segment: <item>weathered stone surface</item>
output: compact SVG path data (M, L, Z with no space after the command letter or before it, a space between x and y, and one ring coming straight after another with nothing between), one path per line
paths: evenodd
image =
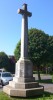
M13 80L15 82L23 82L21 83L25 82L23 83L30 82L34 82L35 80L35 78L34 77L26 78L21 77L17 78L19 77L14 77Z
M33 76L33 75L32 62L30 60L26 59L22 59L20 58L18 62L17 61L16 66L15 77L19 77L17 78L21 77L28 78L32 78Z
M6 86L4 86L3 91L9 95L11 96L15 96L18 97L16 96L21 97L28 97L32 96L41 95L43 94L44 88L40 86L41 87L36 88L24 89L17 89L13 88L8 85Z
M10 81L9 84L9 86L12 86L13 88L20 89L27 89L36 87L40 87L39 86L38 82L33 82L21 83L16 83L12 81Z

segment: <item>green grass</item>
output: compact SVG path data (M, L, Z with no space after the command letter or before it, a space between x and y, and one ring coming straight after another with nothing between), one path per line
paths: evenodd
M43 96L39 96L38 98L38 96L36 97L24 98L17 98L19 97L15 98L9 97L8 95L2 92L0 92L0 100L53 100L53 94L46 92L44 92Z

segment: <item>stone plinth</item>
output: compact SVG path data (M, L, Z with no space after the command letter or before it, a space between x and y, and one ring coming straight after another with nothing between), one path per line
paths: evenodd
M10 81L9 84L10 85L4 86L3 91L9 95L11 96L15 96L18 97L16 96L21 97L28 97L32 96L39 95L43 94L44 89L42 85L42 87L38 85L40 84L37 82L35 82L35 78L33 77L32 68L32 64L30 60L26 59L19 59L19 60L16 64L16 72L15 70L16 73L14 79L13 77L13 81Z
M19 77L29 78L33 77L33 73L32 70L33 72L32 66L32 62L28 59L24 59L20 58L16 64L16 66L15 77L21 78Z

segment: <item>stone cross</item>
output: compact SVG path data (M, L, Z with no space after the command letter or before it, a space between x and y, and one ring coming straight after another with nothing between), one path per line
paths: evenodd
M22 14L22 26L21 41L21 56L19 60L17 61L16 66L15 73L15 77L13 77L13 80L9 82L9 85L4 86L3 91L9 95L9 96L20 97L28 97L32 96L41 95L43 94L44 88L43 86L39 86L38 82L35 81L35 77L33 77L33 65L31 61L27 58L28 56L28 15L30 17L32 14L31 13L27 11L27 4L24 4L23 7L23 9L19 9L18 12L20 14Z
M27 4L23 4L23 9L18 9L18 13L21 14L22 14L22 23L21 36L21 58L23 59L28 57L28 17L31 17L32 15L32 13L28 12L27 9Z

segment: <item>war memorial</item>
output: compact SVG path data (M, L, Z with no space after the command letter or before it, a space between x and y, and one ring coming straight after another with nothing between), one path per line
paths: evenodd
M16 64L15 75L13 78L13 81L10 81L9 84L3 87L3 91L9 95L9 96L20 97L27 97L39 95L43 94L44 90L44 87L39 85L39 83L35 81L35 78L33 76L33 66L32 62L28 59L28 17L31 17L32 15L32 13L27 10L27 4L23 4L23 9L18 9L18 14L21 14L22 15L22 19L21 34L21 49L20 53L21 51L20 57Z

